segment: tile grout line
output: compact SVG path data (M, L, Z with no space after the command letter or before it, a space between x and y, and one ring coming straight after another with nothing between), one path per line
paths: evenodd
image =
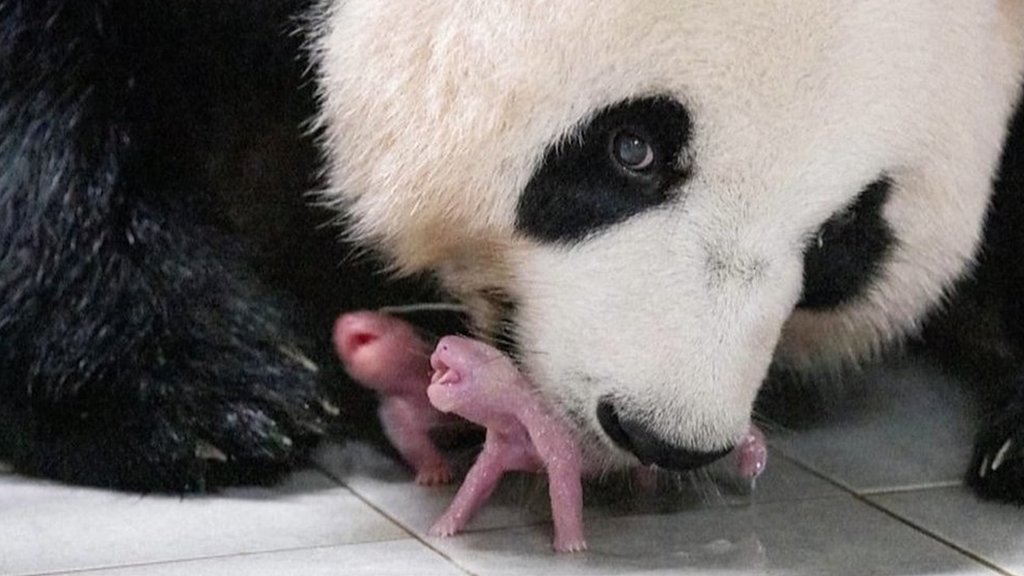
M813 467L791 457L783 456L789 461L809 473L849 494L856 500L876 510L919 533L961 554L983 566L1003 576L1017 576L1017 575L970 550L931 530L916 524L911 520L902 516L878 503L871 500L872 496L883 495L888 492L873 492L862 493L850 486L819 471ZM888 493L903 493L913 491L912 489L889 491ZM942 488L937 486L925 490Z
M413 539L448 562L448 563L469 576L479 576L457 562L447 554L434 546L415 531L411 529L398 519L393 517L381 508L353 489L346 483L332 472L316 464L316 468L333 480L359 500L379 514L394 524Z
M146 561L79 568L20 573L14 576L57 576L73 574L87 574L102 571L110 571L127 569L203 562L211 560L222 560L226 559L307 551L320 550L340 549L352 546L358 546L394 542L400 542L409 538L394 538L396 539L373 540L369 541L308 546L302 546L286 548L248 551L224 554L167 560Z
M193 563L215 560L307 551L320 550L340 549L348 547L409 540L422 541L413 535L412 539L403 537L341 543L241 551L227 554L217 554L161 560L131 562L124 564L111 564L77 568L50 570L39 572L21 572L14 576L55 576L79 574L88 574L94 572ZM369 504L360 495L356 494L346 485L321 467L314 465L308 469L322 474L325 478L352 495L362 503ZM400 531L408 535L409 531L399 524ZM0 471L0 478L13 475ZM391 518L384 515L387 520L396 524ZM140 500L146 495L139 495ZM371 505L376 512L380 511Z
M858 497L862 502L913 529L945 545L950 548L1004 576L1017 576L1015 574L972 551L958 544L936 532L914 523L911 519L903 517L894 511L887 508L880 503L874 502L867 496L862 497Z
M962 481L945 480L885 488L872 488L860 489L839 479L798 457L778 451L774 454L790 463L840 489L853 495L874 496L893 494L898 494L917 491L938 490L963 486Z
M932 491L963 487L963 483L959 481L937 481L937 482L897 487L868 489L861 491L861 494L868 497L902 494L912 492Z
M801 459L788 455L776 449L776 454L802 470L849 494L857 495L857 490L852 486L832 476L810 464L806 463Z

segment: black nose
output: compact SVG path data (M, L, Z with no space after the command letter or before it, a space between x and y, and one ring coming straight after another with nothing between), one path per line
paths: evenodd
M730 452L730 448L710 452L696 451L675 446L660 438L645 426L633 420L620 417L612 401L604 399L598 403L597 413L598 419L602 427L611 439L622 448L631 452L645 465L655 464L663 468L682 471L698 468L716 461Z

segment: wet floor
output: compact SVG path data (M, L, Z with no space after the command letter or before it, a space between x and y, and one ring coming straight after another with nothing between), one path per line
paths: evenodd
M970 451L973 416L956 383L927 365L906 362L866 372L845 389L851 400L827 418L798 430L770 429L769 466L753 491L733 477L727 462L699 474L663 477L640 484L627 475L609 477L587 487L585 522L589 550L583 554L557 555L550 552L551 531L545 485L535 477L511 476L465 534L451 539L432 539L425 532L454 495L454 488L424 488L412 484L410 474L367 445L329 446L320 453L318 468L298 473L279 488L233 490L217 497L191 498L143 497L62 486L23 478L0 470L0 574L170 575L237 574L252 576L275 574L510 574L774 574L841 575L1024 574L1024 509L980 502L961 486L960 479Z

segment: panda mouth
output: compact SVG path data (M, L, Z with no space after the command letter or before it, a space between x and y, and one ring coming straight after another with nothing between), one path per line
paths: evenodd
M447 365L441 360L431 357L431 363L433 371L430 378L430 385L451 386L459 383L461 379L460 374L455 370Z

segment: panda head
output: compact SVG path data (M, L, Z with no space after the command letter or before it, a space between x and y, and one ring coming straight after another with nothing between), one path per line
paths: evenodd
M355 235L387 251L400 272L431 270L468 305L481 331L513 340L520 362L540 391L574 423L590 464L613 466L642 462L683 469L703 463L733 446L747 429L755 396L771 362L808 369L864 356L914 327L974 258L1004 132L1019 81L1024 13L1018 0L864 2L775 1L752 3L588 1L411 2L406 0L341 0L321 6L315 45L322 104L320 120L329 167L329 196L349 214Z

